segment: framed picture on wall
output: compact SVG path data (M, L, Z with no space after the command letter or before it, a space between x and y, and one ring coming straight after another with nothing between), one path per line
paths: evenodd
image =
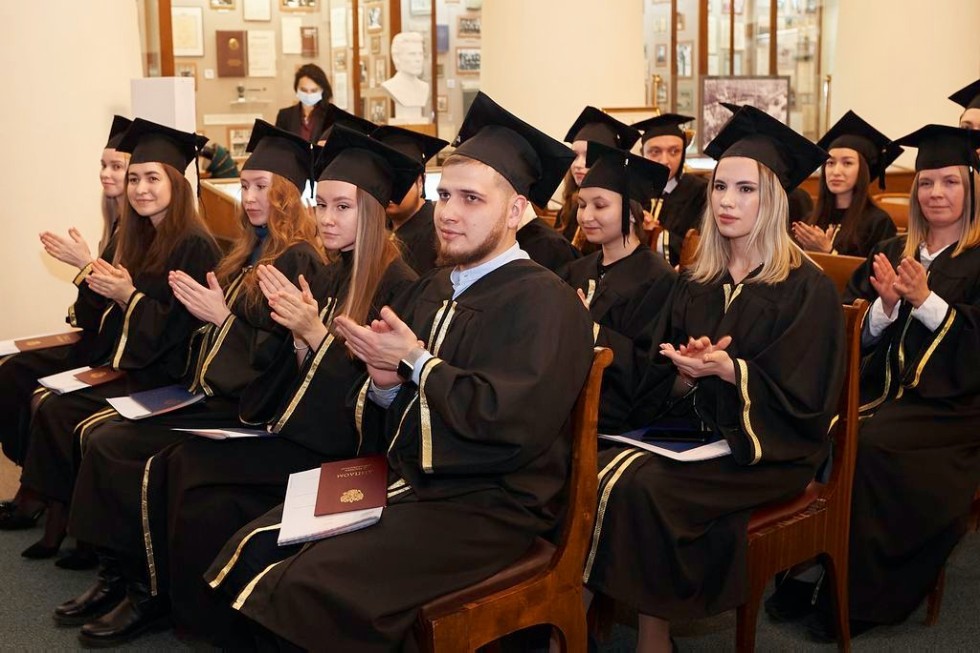
M457 66L456 64L457 74L479 74L481 69L481 52L480 48L459 47L456 50L457 58Z
M677 77L693 77L693 42L689 41L677 43L677 50L676 54L677 62Z
M458 21L457 38L480 38L482 33L481 28L481 16L459 16Z
M444 95L437 95L436 108L437 112L444 113L448 112L448 96Z
M369 98L368 111L368 119L377 124L386 124L388 117L388 108L389 102L386 97L373 97Z
M241 158L247 156L246 148L250 138L252 125L231 125L227 127L227 146L233 158Z
M195 92L198 88L197 73L197 64L193 62L189 62L175 61L175 76L189 78L193 78L194 80Z
M381 36L372 36L370 39L370 50L371 54L381 54Z
M318 3L317 0L280 0L280 9L283 11L308 12L316 11Z
M342 72L347 70L347 52L346 48L335 48L333 51L333 67L334 71Z
M171 7L173 52L175 57L204 57L203 11L201 7Z
M387 57L383 57L379 56L374 58L374 67L375 85L379 85L388 78L387 70Z
M365 5L366 25L366 30L368 33L381 32L384 28L383 5L381 3Z
M667 54L668 48L667 44L655 44L655 66L660 67L666 67L668 62Z
M434 0L409 0L409 10L412 15L430 15L432 4Z
M210 0L210 8L216 10L234 10L236 7L236 0Z
M712 140L731 116L730 112L719 104L723 101L740 105L749 104L786 124L789 120L790 92L790 76L735 77L719 76L707 76L702 78L700 121L701 128L699 142L701 150Z

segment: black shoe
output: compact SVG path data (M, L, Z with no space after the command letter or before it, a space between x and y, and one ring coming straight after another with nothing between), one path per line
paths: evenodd
M152 597L145 583L128 583L125 597L107 614L84 625L79 634L79 640L83 646L96 648L113 647L132 640L147 632L154 632L167 629L171 626L169 599L162 596Z
M17 503L12 499L10 500L0 500L0 513L7 512L11 512L17 509Z
M0 530L22 530L32 528L36 525L38 520L47 508L43 506L30 513L25 513L20 511L16 507L12 510L0 511Z
M764 603L765 612L773 622L789 622L796 621L812 613L815 609L814 603L816 584L798 580L793 578L786 578L778 584L775 591Z
M117 576L113 578L108 578L101 572L100 577L95 584L79 596L60 605L55 609L53 617L56 623L63 626L79 626L103 616L120 603L125 597L125 591L123 581Z
M48 546L39 541L30 546L21 553L22 557L30 559L48 559L54 557L58 552L60 548L60 542L54 546Z
M832 615L817 611L805 623L809 640L820 643L834 643L838 640L835 620ZM874 622L851 619L849 623L850 636L852 640L880 625Z
M79 548L71 550L65 555L60 558L54 563L56 567L68 570L85 570L92 569L98 566L99 562L98 556L94 552L89 549L84 550Z

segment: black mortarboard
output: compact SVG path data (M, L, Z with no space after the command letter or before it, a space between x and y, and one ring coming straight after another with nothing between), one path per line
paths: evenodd
M431 158L449 144L446 140L394 126L380 126L370 134L372 138L380 141L425 165Z
M120 115L114 115L107 140L104 149L116 149L126 132L132 124L132 121Z
M378 200L382 206L387 206L390 201L400 202L424 169L419 162L379 141L342 125L335 125L326 144L323 148L317 161L315 169L318 180L337 180L352 183Z
M943 125L929 124L896 140L897 144L917 148L918 152L915 163L916 172L953 166L967 166L969 170L969 194L967 199L971 220L976 218L972 211L976 191L974 179L974 174L980 166L977 150L980 146L980 130L972 130Z
M581 113L567 133L564 140L570 143L583 140L597 142L612 147L628 150L635 144L640 137L639 131L633 127L622 122L594 107L588 105Z
M645 207L651 200L660 196L668 180L670 172L668 167L623 150L606 146L600 143L589 141L585 164L589 169L581 184L581 188L597 187L607 189L620 194L623 198L622 215L622 233L625 237L629 232L629 200L633 199Z
M576 156L568 147L518 118L498 105L483 92L479 91L464 119L454 144L457 148L454 153L482 162L503 176L517 192L539 206L545 205L563 178Z
M241 167L242 170L260 170L270 172L286 178L297 187L302 195L308 180L312 182L313 156L313 145L299 136L276 127L261 119L256 119L246 149L251 154Z
M727 157L736 156L751 158L766 166L776 175L780 183L787 192L796 187L829 157L827 152L776 119L754 107L747 105L740 108L704 150L705 154L717 160Z
M965 109L980 108L980 78L978 80L970 84L951 95L949 99L960 105Z
M880 188L885 189L885 170L904 150L854 112L849 110L816 144L825 150L841 147L853 149L863 156L869 168L870 178L877 178Z
M680 126L683 124L693 121L694 117L671 113L666 113L633 124L632 127L642 131L642 135L641 139L644 144L651 138L658 136L669 135L681 138L685 145L687 144L687 134Z
M136 118L119 143L117 150L131 153L130 164L153 162L169 165L182 173L196 157L198 152L208 141L206 137L189 132L182 131L139 118Z
M324 140L328 138L330 134L330 130L336 125L341 125L349 129L365 135L371 134L379 126L369 120L355 115L333 105L332 110L332 122L319 136L318 140Z

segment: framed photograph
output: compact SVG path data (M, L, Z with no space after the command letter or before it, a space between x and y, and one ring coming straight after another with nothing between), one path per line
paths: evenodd
M203 11L201 7L171 7L172 19L172 29L173 53L175 57L204 57Z
M445 53L449 51L449 24L437 24L436 29L436 49L437 53Z
M434 0L409 0L409 6L410 14L415 15L430 15L432 6Z
M247 156L246 149L247 145L250 140L252 125L232 125L227 127L227 146L233 158L241 158Z
M684 83L677 83L676 111L680 113L685 113L690 114L694 109L694 90L692 87L693 82L688 82Z
M439 80L445 78L445 65L441 62L437 62L436 67L436 76Z
M363 58L358 60L359 68L359 83L362 85L366 85L368 82L368 70L367 63Z
M707 76L702 78L700 121L701 129L699 144L701 151L714 137L731 116L730 112L719 104L723 101L741 105L750 104L788 125L790 102L790 76L735 77L719 76Z
M668 48L667 44L655 44L655 67L666 67L668 62L668 56L667 54Z
M444 95L437 95L436 108L437 112L444 113L448 112L448 96Z
M280 11L306 12L313 12L317 10L318 0L279 0L280 4Z
M387 98L383 97L374 97L369 98L368 111L368 119L377 124L385 124L388 119L388 110L389 102Z
M381 36L371 36L370 39L370 53L376 55L381 53Z
M192 78L194 79L195 92L198 88L197 69L197 64L193 62L189 62L175 61L175 76L179 77Z
M347 71L347 48L335 48L333 51L333 70L339 72Z
M677 64L677 77L693 77L693 42L689 41L677 43L677 50L676 54Z
M384 30L383 4L373 4L365 5L366 29L367 33L380 32Z
M303 26L300 28L301 40L301 56L308 58L314 58L318 57L318 27L314 26Z
M685 31L686 27L686 18L685 14L679 12L676 14L677 26L677 31L680 32Z
M662 81L657 85L656 100L656 105L659 107L667 107L668 103L668 81Z
M234 10L236 7L236 0L210 0L210 8L214 10Z
M456 47L456 66L457 74L479 74L481 69L481 48L460 47Z
M481 38L481 16L459 16L458 21L457 38Z
M374 58L374 69L375 85L379 85L388 78L387 69L387 57L383 57L379 56Z
M243 19L246 21L271 21L271 0L243 0Z

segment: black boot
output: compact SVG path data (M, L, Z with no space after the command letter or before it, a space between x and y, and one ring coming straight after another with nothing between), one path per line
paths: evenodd
M164 595L152 596L148 583L141 579L137 581L126 580L125 597L110 612L99 618L84 625L79 633L79 639L83 646L100 648L116 646L134 639L146 632L162 631L170 626L170 612L169 597Z
M58 606L54 612L54 619L59 625L68 626L80 625L104 615L122 600L125 595L125 584L120 572L118 561L112 552L105 550L98 553L100 567L97 582L81 595Z

